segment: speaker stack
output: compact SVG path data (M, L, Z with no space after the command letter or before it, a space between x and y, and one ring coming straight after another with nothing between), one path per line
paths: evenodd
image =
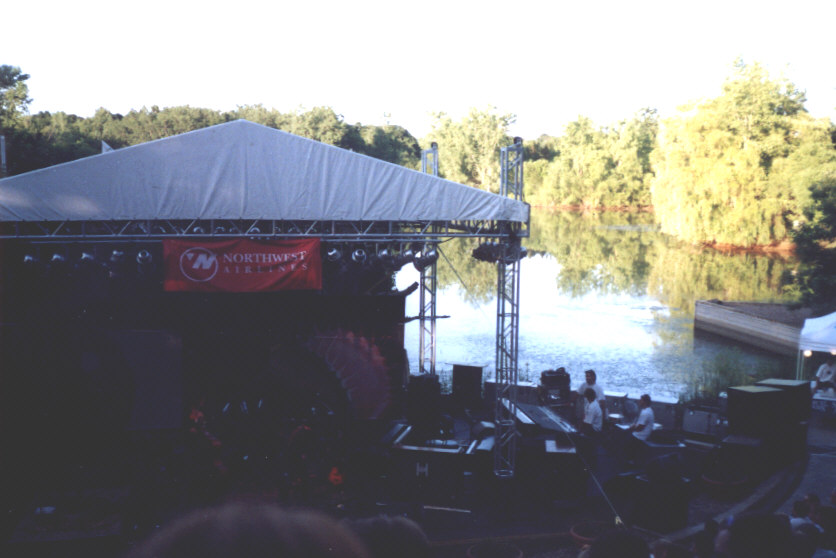
M453 365L452 390L452 395L454 403L460 408L473 410L481 408L483 400L482 397L482 382L483 368L478 366Z
M779 415L779 423L776 429L777 442L786 458L797 459L805 456L807 444L807 431L812 402L812 393L809 381L781 379L767 379L756 382L757 386L779 389L784 393L784 405Z
M787 385L783 386L772 380L749 386L735 386L728 389L727 417L729 434L721 444L721 450L726 458L743 468L765 473L796 458L806 449L806 423L801 420L805 415L802 402L804 396L799 386Z
M413 426L413 431L417 439L424 440L438 438L441 420L441 390L438 376L432 374L410 375L407 391L406 412L407 421Z
M540 394L541 402L548 405L566 405L571 399L570 374L562 367L555 370L546 370L541 373L540 380Z

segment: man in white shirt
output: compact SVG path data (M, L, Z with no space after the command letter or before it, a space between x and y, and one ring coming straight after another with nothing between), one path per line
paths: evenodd
M836 389L836 383L833 381L836 380L836 355L830 355L825 363L820 366L816 373L816 380L815 391L831 388Z
M579 410L579 415L584 418L589 403L585 396L586 390L591 388L595 391L596 399L605 418L606 416L606 403L604 391L600 384L597 383L597 376L594 370L590 369L585 371L585 375L586 381L580 385L577 392L583 403L582 409Z
M595 390L591 388L587 388L584 394L587 403L583 422L583 426L584 433L594 435L600 434L602 430L603 420L603 414L600 406L597 400Z
M651 407L651 399L648 394L644 394L640 397L639 404L640 412L635 422L630 426L629 430L634 437L642 441L648 441L654 427L655 419L653 411Z

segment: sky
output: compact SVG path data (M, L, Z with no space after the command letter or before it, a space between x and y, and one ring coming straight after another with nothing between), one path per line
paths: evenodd
M248 0L214 1L29 0L4 6L0 28L0 63L19 67L29 75L30 113L63 111L88 118L100 107L121 114L144 107L186 105L224 111L255 103L284 112L329 105L349 123L402 125L419 139L431 131L435 113L444 112L457 121L473 108L517 116L510 132L526 139L561 134L565 125L583 115L602 127L630 117L644 107L656 108L664 118L689 101L718 96L736 58L765 65L773 77L785 76L807 93L806 107L813 116L836 120L836 62L832 35L836 12L836 0L631 1L431 0L416 2L364 0L272 2Z

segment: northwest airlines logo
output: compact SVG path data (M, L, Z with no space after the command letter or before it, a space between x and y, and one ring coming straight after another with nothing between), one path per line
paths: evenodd
M264 274L281 274L299 271L306 271L310 268L309 261L309 252L305 250L290 252L234 252L217 254L213 251L204 247L191 247L182 252L179 259L179 265L182 276L191 281L200 283L212 281L220 273L223 277Z
M208 249L201 247L193 247L184 251L180 257L180 269L183 276L192 281L197 282L206 282L212 280L219 270L219 262L215 253Z

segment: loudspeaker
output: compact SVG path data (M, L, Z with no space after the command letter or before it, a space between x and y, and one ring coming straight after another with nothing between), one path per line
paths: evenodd
M428 374L410 376L407 390L406 417L408 421L413 427L416 436L425 439L437 437L441 416L441 393L438 375Z
M683 412L682 425L683 432L694 434L714 436L722 436L725 431L725 427L723 417L719 412L697 409L690 409L686 408Z
M812 393L809 381L799 380L777 379L765 379L755 383L758 386L780 389L787 392L786 411L785 420L792 422L796 422L805 421L809 419L811 409Z
M562 367L555 370L547 370L542 372L540 378L540 387L542 392L546 394L546 399L545 403L550 404L564 402L568 401L571 397L570 374Z
M786 421L787 405L789 398L789 392L776 388L753 385L755 386L737 386L728 388L727 418L729 425L728 432L732 434L754 437L767 437L780 428L782 422Z
M482 380L483 368L478 366L458 365L453 365L452 390L452 396L455 404L463 408L474 409L482 406Z

